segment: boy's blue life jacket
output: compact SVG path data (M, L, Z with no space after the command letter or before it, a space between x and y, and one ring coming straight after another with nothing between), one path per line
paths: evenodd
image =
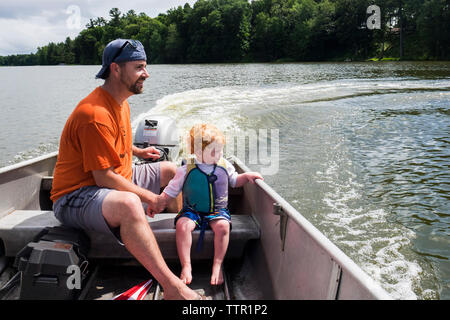
M226 169L226 164L223 158L214 166L213 171L209 174L207 174L200 169L196 164L187 164L186 177L182 188L183 200L183 209L191 210L202 215L208 215L217 212L221 209L226 208L228 203L228 173Z
M214 166L213 171L209 174L205 173L195 164L187 164L186 175L182 190L183 204L182 212L190 211L204 217L207 216L211 217L225 211L226 214L230 214L227 208L228 200L228 173L226 169L226 164L223 158ZM207 219L201 219L201 230L197 246L197 252L202 249L204 234L208 224Z

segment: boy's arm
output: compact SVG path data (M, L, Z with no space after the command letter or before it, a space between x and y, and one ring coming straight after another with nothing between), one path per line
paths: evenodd
M157 210L153 210L150 212L152 216L156 213L161 212L169 203L172 199L176 198L181 191L184 182L184 178L186 174L186 166L178 167L175 175L173 179L169 181L168 185L165 188L161 194L156 197L157 206Z
M264 180L262 176L257 172L245 172L247 173L238 174L237 178L236 179L236 183L235 188L240 187L249 182L251 183L255 183L255 180L258 179Z
M230 186L233 188L237 188L240 187L249 182L254 183L255 178L256 179L260 179L264 180L262 176L257 172L249 172L241 174L237 173L234 167L228 160L224 159L225 161L227 173L228 173Z
M159 213L167 207L170 201L174 199L175 198L170 197L167 193L163 192L161 194L157 196L158 210L151 210L151 212L150 213L153 218L154 214Z

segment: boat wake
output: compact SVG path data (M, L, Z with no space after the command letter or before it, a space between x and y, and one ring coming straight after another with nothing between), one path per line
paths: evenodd
M324 102L332 103L341 100L376 95L431 92L439 91L443 97L450 97L450 81L444 80L401 80L385 79L363 80L356 79L350 80L326 81L287 86L248 87L244 86L216 87L190 90L165 96L157 101L155 106L146 112L138 116L133 122L133 129L146 114L163 114L171 116L177 120L179 128L186 129L196 122L205 121L215 123L223 130L241 130L256 124L269 126L280 125L278 121L266 121L274 119L263 119L269 114L275 112L279 113L283 108L295 107Z
M415 236L414 232L402 226L389 221L389 212L368 203L364 205L363 185L359 182L355 173L344 168L338 163L332 161L325 172L316 172L318 182L324 185L328 191L324 193L323 200L324 205L321 210L320 216L316 216L318 227L332 241L354 260L366 272L389 292L394 299L417 299L416 291L420 289L419 276L423 271L418 261L410 260L410 253L411 241ZM421 295L433 294L431 292L425 292Z

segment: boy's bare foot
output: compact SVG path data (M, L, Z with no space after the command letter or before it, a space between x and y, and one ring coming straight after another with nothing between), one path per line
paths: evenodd
M222 264L220 264L214 263L212 269L211 281L211 285L219 285L223 284L224 281L222 269Z
M186 284L190 284L192 281L192 270L191 265L186 265L182 267L182 270L180 275L180 279Z

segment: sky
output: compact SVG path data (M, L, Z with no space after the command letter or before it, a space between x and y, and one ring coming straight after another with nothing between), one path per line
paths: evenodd
M46 45L50 42L62 42L68 37L73 39L84 29L90 18L104 17L109 20L109 9L117 7L123 14L132 9L138 14L143 12L151 17L155 17L160 13L165 13L170 9L188 3L192 6L197 0L0 0L0 56L35 53L38 47Z

